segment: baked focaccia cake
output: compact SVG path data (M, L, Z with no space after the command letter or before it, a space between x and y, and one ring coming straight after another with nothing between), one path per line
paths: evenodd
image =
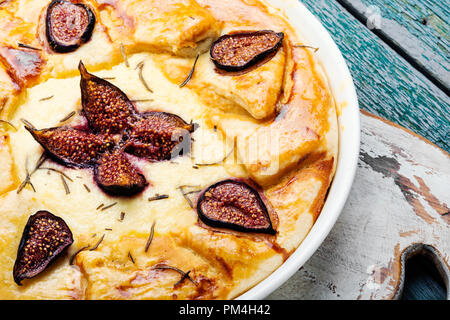
M315 56L315 49L308 46L277 10L260 0L7 0L0 3L0 167L0 299L232 299L252 288L275 270L298 248L320 213L335 172L338 144L337 119L333 97Z

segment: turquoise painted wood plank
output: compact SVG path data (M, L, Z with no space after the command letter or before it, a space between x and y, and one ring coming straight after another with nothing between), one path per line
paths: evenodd
M373 31L405 57L432 80L437 80L436 84L445 90L448 95L450 90L450 0L363 0L337 0L362 21L366 22L368 26L372 27Z
M323 0L303 0L304 4L319 18L330 33L341 50L349 66L356 85L361 108L408 128L438 145L448 152L450 151L450 99L443 91L438 88L368 29L335 1Z

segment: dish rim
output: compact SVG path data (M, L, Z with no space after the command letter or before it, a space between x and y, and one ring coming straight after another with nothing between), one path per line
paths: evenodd
M331 36L316 16L314 16L299 0L264 0L271 8L279 9L282 16L286 17L291 25L307 44L319 48L315 58L323 68L326 75L335 100L338 116L339 142L337 166L335 175L321 213L311 229L300 245L281 266L260 282L235 299L239 300L259 300L267 297L292 277L310 258L317 250L326 238L338 219L346 202L353 184L359 157L360 141L360 113L356 89L350 72L341 52Z

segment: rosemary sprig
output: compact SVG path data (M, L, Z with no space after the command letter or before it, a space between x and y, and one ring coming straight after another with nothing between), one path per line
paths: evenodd
M139 63L136 68L139 69L138 74L139 74L139 78L143 85L146 89L148 91L151 93L153 93L153 91L149 86L143 76L143 73L144 61L143 61Z
M32 174L38 170L47 159L47 155L43 152L38 160L34 169L32 173ZM69 179L70 181L70 178Z
M141 61L136 65L135 70L136 70L142 67L143 67L144 63L144 61Z
M32 182L29 180L28 183L33 190L34 194L36 191L36 190Z
M133 264L135 264L135 261L132 255L131 256L131 252L128 252L128 256Z
M44 101L52 99L54 96L55 95L53 95L39 99L39 101Z
M193 66L190 71L187 77L179 86L181 88L183 88L191 79L194 73L196 65L200 55L198 54L194 62Z
M59 121L61 123L66 121L73 117L76 113L77 112L73 111L71 112L64 117L64 118Z
M63 172L59 170L53 168L47 167L40 167L36 170L47 170L55 172L59 174L68 180L72 182L73 182L73 179L71 178Z
M229 153L222 159L216 162L210 163L206 163L202 164L196 163L195 166L203 167L206 166L213 166L218 165L225 162L228 157L233 153L234 149L234 144L233 147Z
M69 261L69 265L73 265L73 263L77 255L81 252L89 248L90 246L88 245L86 246L85 246L76 251L71 257Z
M65 191L66 195L70 194L70 190L66 181L63 175L60 175Z
M130 67L125 51L123 44L124 43L120 43L120 47L121 53L125 63L126 67L128 68Z
M21 194L20 193L23 189L28 183L29 180L29 176L27 175L26 179L23 181L17 190L17 194Z
M148 201L155 201L169 198L169 195L161 195L157 194L153 197L148 198Z
M314 54L315 53L320 49L318 47L314 47L306 45L294 45L294 48L305 48L314 50Z
M117 206L117 202L115 202L111 204L102 208L101 207L101 211L104 211L115 206L116 204Z
M21 194L19 193L27 186L25 185L30 185L35 193L36 191L33 185L30 180L30 175L27 171L25 180L22 182L17 191L17 194Z
M88 250L92 251L96 250L102 242L105 236L105 234L103 234L99 241L90 249Z
M5 120L1 120L0 118L0 123L6 124L7 125L11 127L16 131L17 131L17 127L12 124L11 122Z
M90 193L91 191L89 187L85 184L83 184L83 185L86 190L86 191Z
M35 167L31 173L28 170L28 157L26 158L25 163L26 177L19 187L17 191L17 195L18 194L24 189L26 185L30 185L34 192L36 192L36 190L30 179L33 174L39 169L46 160L47 158L45 153L42 153L35 166Z
M35 47L32 47L32 46L22 43L19 42L17 45L19 46L17 47L25 48L37 51L41 51L43 50Z
M20 120L29 128L35 130L36 130L36 127L27 120L22 118Z
M120 215L119 221L122 222L124 220L126 213L125 212L121 212Z
M150 234L148 239L146 243L144 252L147 252L152 242L154 234L154 230L156 222L155 220L152 224Z
M191 271L185 272L178 268L171 266L163 264L158 264L153 267L153 269L168 270L172 270L177 272L182 275L182 277L175 285L175 286L179 284L186 279L190 280L191 282L197 286L199 284L191 278L189 274L190 272Z
M188 188L192 188L201 187L199 186L193 186L187 185L183 185L176 188L179 189L182 194L182 195L184 198L188 203L191 208L194 208L194 205L192 201L188 196L189 195L201 192L203 190L201 189L195 190L186 192L185 189Z
M190 278L190 276L191 270L190 270L184 274L178 282L174 284L174 287L178 287L180 285L187 279L188 279L194 283L196 285L198 284L192 280L194 279Z
M96 209L97 210L101 209L104 205L104 203L100 204Z

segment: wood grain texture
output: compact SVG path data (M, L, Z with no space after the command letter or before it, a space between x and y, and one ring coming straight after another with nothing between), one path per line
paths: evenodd
M302 0L308 9L319 18L336 42L348 64L356 85L361 108L376 114L408 128L435 143L445 150L450 152L450 102L449 97L376 36L335 1Z
M425 74L436 80L438 84L444 87L444 91L450 92L450 7L450 0L437 1L427 0L416 1L408 0L337 0L362 21L375 22L378 28L372 30L381 37L399 52L404 55Z
M406 271L405 278L405 283L402 297L400 298L403 300L444 300L447 295L447 291L446 286L441 277L439 272L431 261L420 256L416 256L408 260L407 264L405 267Z
M323 244L308 262L288 281L278 290L267 298L272 299L383 299L400 298L403 281L402 268L407 260L414 254L429 255L441 269L442 275L449 286L450 236L450 155L434 145L405 130L382 119L363 113L361 117L362 127L362 140L360 158L354 184L345 207L335 226Z

